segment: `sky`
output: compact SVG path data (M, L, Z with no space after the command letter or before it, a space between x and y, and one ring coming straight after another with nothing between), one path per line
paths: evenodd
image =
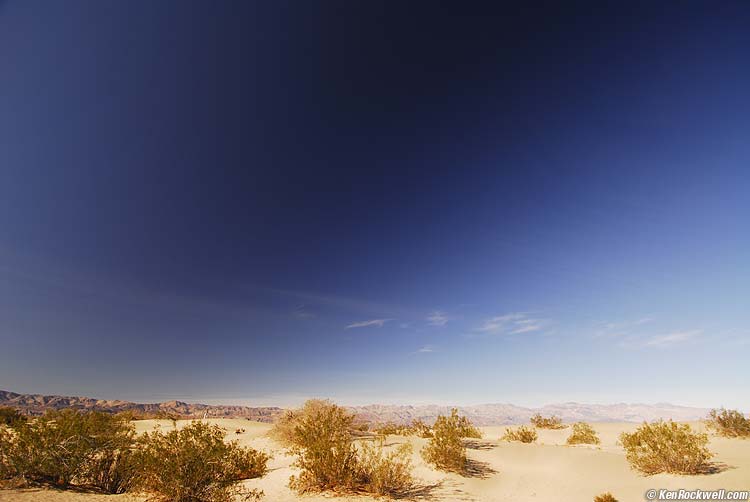
M29 393L84 395L112 399L293 406L308 397L328 397L345 404L392 403L474 404L506 402L530 406L570 401L593 403L637 402L749 408L750 366L750 7L747 2L553 2L438 5L434 2L4 1L0 2L0 389Z

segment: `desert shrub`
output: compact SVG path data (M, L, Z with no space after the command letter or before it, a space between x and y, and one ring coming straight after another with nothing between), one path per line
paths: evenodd
M433 434L432 433L432 429L420 419L413 419L411 427L415 436L422 438L431 438Z
M276 432L290 446L290 452L299 456L294 465L300 469L300 474L290 477L290 487L301 493L320 491L363 492L379 495L396 495L404 492L412 485L410 447L406 445L386 453L381 440L380 445L364 444L359 451L353 441L352 431L359 430L353 426L355 417L344 409L328 401L310 400L300 410L290 413Z
M594 497L594 502L618 502L616 498L611 494L611 493L608 492L601 494Z
M285 446L291 446L294 434L294 429L298 420L299 410L285 410L275 421L269 435L274 439Z
M27 417L14 408L10 407L6 407L2 406L4 407L0 407L0 425L5 425L11 427L13 427L19 424L27 421Z
M31 483L50 483L64 488L72 484L81 485L92 485L112 493L121 493L132 483L133 475L129 460L134 439L134 430L129 423L116 416L97 412L86 413L71 409L48 411L42 416L30 421L17 424L12 430L0 433L0 471L5 478L15 477Z
M235 434L238 435L240 435L246 432L247 431L243 428L238 428L235 430Z
M391 422L374 426L372 429L373 432L384 435L415 436L423 438L428 438L432 436L431 428L419 419L414 419L410 425L399 425ZM481 433L469 423L465 417L460 417L468 422L463 425L463 433L468 435L465 437L481 437Z
M162 500L172 502L230 502L235 495L258 496L258 492L242 492L236 481L263 476L267 471L268 455L253 449L240 447L236 441L224 442L225 432L220 426L195 421L179 430L172 430L165 434L156 430L141 437L133 460L138 471L138 487L157 495Z
M373 432L383 435L399 435L406 436L411 435L411 431L410 426L400 425L390 422L384 424L380 424L373 427Z
M731 410L721 409L719 410L711 410L707 422L708 427L715 430L719 435L727 437L750 437L750 418L746 418L742 413L736 410Z
M466 438L470 438L481 439L482 435L481 431L472 424L468 417L464 416L458 416L458 412L456 409L452 409L451 414L458 417L458 426L461 437Z
M381 439L379 446L368 443L363 444L359 454L358 471L356 483L358 489L375 495L392 496L397 496L406 492L413 484L411 459L412 449L411 444L403 444L396 449L386 453Z
M561 418L554 415L548 417L544 417L538 413L531 417L530 421L536 428L545 429L562 429L566 427L562 422Z
M457 410L453 409L449 417L439 415L432 429L432 435L429 442L422 450L421 454L426 461L441 470L459 472L464 472L467 462L466 449L462 441L463 436L466 432L465 428L466 424L457 414Z
M538 436L536 430L532 428L528 428L524 426L520 426L515 429L510 428L506 428L505 432L501 440L507 441L509 442L516 441L524 443L531 443L537 440Z
M646 474L654 474L663 472L677 474L697 474L705 471L712 454L707 448L708 438L706 434L693 432L689 424L679 424L672 421L660 421L645 423L632 433L621 433L620 441L625 449L627 459L632 467Z
M349 490L355 486L358 458L350 430L355 417L341 407L327 401L309 400L300 411L291 413L289 420L281 431L291 445L290 451L299 456L295 464L301 471L299 475L290 477L290 487L302 493L312 491L337 490Z
M577 444L600 444L600 440L597 435L596 431L588 424L584 422L578 422L574 424L573 423L571 435L567 439L566 443L570 445Z

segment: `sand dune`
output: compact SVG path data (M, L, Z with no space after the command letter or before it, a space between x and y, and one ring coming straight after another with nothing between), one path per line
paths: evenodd
M576 446L570 447L564 444L570 430L540 430L538 444L509 443L498 441L505 427L483 427L484 439L470 442L471 475L467 477L436 471L424 463L418 451L427 441L423 439L389 436L387 444L410 442L414 445L413 461L421 489L412 499L428 501L524 502L528 501L583 502L591 501L596 494L610 490L621 502L642 501L646 490L653 488L750 489L750 441L712 437L710 445L721 471L711 475L689 476L660 475L645 477L631 470L625 459L623 449L616 444L619 433L636 429L637 423L594 423L594 427L601 437L602 443L599 447ZM267 502L284 502L302 500L314 502L332 499L325 495L299 497L287 488L288 478L295 472L291 465L294 458L285 454L283 449L267 436L270 425L239 419L215 419L210 421L228 429L230 438L239 440L241 444L264 450L273 454L269 473L263 478L245 482L247 486L264 490ZM34 489L0 491L0 501L38 502L142 502L146 497L116 496ZM167 421L139 421L136 428L140 432L152 429L156 424L167 431L174 425ZM346 502L375 500L364 496L337 498ZM246 431L238 436L232 432L242 427ZM703 424L693 421L692 426L702 430ZM177 422L178 428L188 422Z

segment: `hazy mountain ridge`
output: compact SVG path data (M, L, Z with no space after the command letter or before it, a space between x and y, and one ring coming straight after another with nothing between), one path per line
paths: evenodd
M536 413L544 415L557 415L567 422L581 421L596 422L636 422L656 420L660 418L681 421L698 420L706 417L710 409L672 405L667 403L650 404L634 404L620 403L608 405L586 404L569 402L549 405L538 408L522 407L510 404L486 404L471 406L458 406L459 413L470 418L473 423L480 426L525 423ZM408 423L415 419L419 419L431 424L438 415L450 413L450 406L425 405L419 406L397 405L369 405L349 408L361 418L368 421L381 423L390 422L401 424Z
M177 401L145 404L119 400L106 400L84 397L29 394L21 394L0 390L0 405L13 407L32 415L40 414L49 409L71 408L101 411L113 413L128 411L150 415L161 413L175 414L188 418L216 417L231 418L244 418L264 422L272 422L284 409L276 407L250 407L246 406L193 404Z
M604 405L567 402L535 408L522 407L510 404L487 404L458 407L460 413L467 416L478 426L526 423L533 414L557 415L567 422L579 421L598 422L634 422L649 421L661 418L680 421L697 420L707 416L709 409L673 405L668 403L646 404L633 404L621 403ZM144 414L169 413L188 418L216 417L231 418L244 418L264 422L272 422L284 409L277 407L256 407L229 405L211 405L187 403L178 401L144 404L118 400L106 400L84 397L29 394L21 394L0 390L0 406L11 406L32 415L40 414L49 409L71 408L112 412L131 411ZM449 414L452 406L428 405L375 405L348 407L361 419L369 422L407 424L416 418L431 424L439 414Z

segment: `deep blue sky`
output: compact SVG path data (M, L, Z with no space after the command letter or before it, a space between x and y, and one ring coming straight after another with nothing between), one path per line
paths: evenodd
M308 396L327 396L346 403L401 402L540 404L570 400L597 402L635 401L747 407L750 367L750 11L748 2L540 3L513 7L357 2L19 1L0 2L0 388L25 392L76 394L124 399L293 404Z

